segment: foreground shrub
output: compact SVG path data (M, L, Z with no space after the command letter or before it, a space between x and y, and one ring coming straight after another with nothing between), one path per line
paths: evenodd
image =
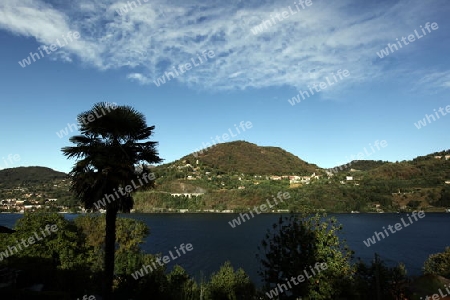
M300 216L294 215L287 217L280 217L278 222L273 225L273 230L269 230L261 244L259 257L261 265L259 273L263 280L265 290L270 298L276 296L280 299L295 299L300 296L315 299L332 299L344 293L344 288L349 284L352 273L352 268L350 264L352 253L344 243L339 240L338 233L343 227L333 218L327 218L318 214L314 216L304 215ZM299 275L305 275L305 270L310 277L299 283ZM320 272L314 267L321 266ZM291 280L297 278L297 284ZM314 275L311 268L315 269Z
M430 255L426 261L425 261L423 269L425 274L428 274L439 275L447 278L450 279L450 247L446 247L445 252Z

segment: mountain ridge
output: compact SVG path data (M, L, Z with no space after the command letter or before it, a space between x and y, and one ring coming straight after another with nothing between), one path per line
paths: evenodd
M377 160L354 160L342 165L337 166L330 168L322 168L315 164L305 161L280 147L274 146L259 146L256 144L244 141L233 141L224 143L216 144L211 147L195 152L186 155L174 161L168 163L150 166L156 169L178 164L184 161L195 163L197 159L207 165L212 163L213 167L221 166L220 159L228 158L224 155L238 155L238 157L233 159L230 163L226 163L222 170L219 167L219 171L224 173L231 172L239 172L248 174L265 175L287 175L287 173L304 172L302 175L308 175L317 171L324 171L335 170L336 172L365 171L370 171L386 165L400 163L408 163L415 166L419 166L425 161L429 160L437 156L442 156L443 160L450 159L450 149L419 156L412 159L394 162ZM15 181L38 182L44 179L62 179L68 177L68 173L63 172L44 166L21 166L9 168L0 169L0 188L5 181ZM248 165L249 161L249 157L237 152L240 146L245 146L245 150L251 150L254 152L261 151L263 155L257 156L253 154L252 159L260 160L263 157L272 155L270 163L274 163L272 159L285 155L280 167L259 167L264 171L257 173L258 169L254 166ZM286 163L294 162L296 164L283 167L283 162ZM36 171L41 171L39 177L37 177ZM7 176L11 176L10 180L6 180ZM250 167L250 171L244 168ZM265 149L268 153L264 153Z
M244 141L235 141L231 142L217 144L212 147L186 155L173 163L177 163L181 161L198 162L213 168L218 167L223 173L231 172L248 174L253 175L283 175L289 173L298 173L311 174L320 168L317 165L309 163L303 160L289 152L279 147L269 146L259 146L255 144ZM257 165L253 161L258 161Z
M364 160L350 162L335 172L308 163L278 147L262 147L248 142L239 141L229 143L217 144L196 157L191 153L171 163L151 167L156 176L155 189L150 191L138 191L135 195L135 211L146 212L188 210L197 211L207 210L222 211L244 211L276 193L289 191L292 200L281 205L276 209L300 211L304 208L313 209L324 209L331 212L348 212L353 211L374 212L422 209L429 211L444 211L444 207L450 207L450 150L436 152L407 161L395 162L388 162ZM40 202L44 199L58 198L56 205L77 206L77 202L69 191L70 181L67 174L44 167L19 167L0 170L0 200L9 198L26 199L29 203Z

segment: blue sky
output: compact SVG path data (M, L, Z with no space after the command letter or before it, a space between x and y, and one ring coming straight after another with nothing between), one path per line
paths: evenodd
M302 8L299 1L141 1L134 6L122 1L75 0L70 2L25 0L1 0L0 5L1 127L0 168L39 165L66 172L74 165L61 154L60 148L70 145L68 139L75 131L61 138L56 133L75 122L76 115L91 108L94 103L103 101L132 106L146 115L148 124L157 126L152 140L158 141L159 156L170 162L196 150L216 136L227 132L242 121L252 123L252 127L232 139L248 141L263 146L279 146L308 162L327 168L347 162L366 148L365 159L400 161L449 148L450 115L444 110L450 103L450 3L446 0L414 1L358 1L354 0L332 1L313 0ZM168 71L191 62L190 69L158 86L154 83ZM301 91L306 91L316 83L314 94L293 105L289 101ZM332 79L339 70L347 70L350 76ZM385 140L388 146L370 149L378 141ZM321 89L316 87L328 78L332 83ZM424 115L433 115L441 106L444 111L433 119ZM415 124L422 119L426 125L418 129ZM48 47L40 58L38 47ZM391 52L380 58L382 48ZM399 42L411 35L413 41ZM254 27L262 24L261 31L256 32ZM36 53L33 62L29 52Z

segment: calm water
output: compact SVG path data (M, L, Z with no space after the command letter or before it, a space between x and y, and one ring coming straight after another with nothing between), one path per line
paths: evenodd
M175 263L180 264L192 275L199 279L201 272L206 278L212 271L217 271L224 262L229 260L235 268L242 267L251 277L254 282L259 284L259 278L257 274L258 263L255 256L259 244L268 228L277 220L279 215L272 214L258 215L233 229L228 223L238 214L126 214L120 216L140 220L146 223L150 228L150 234L142 248L149 253L161 253L165 255L171 250L183 243L191 243L194 249L169 264L169 268ZM376 251L386 263L391 264L401 261L405 264L410 275L419 275L424 262L430 254L444 251L446 246L450 246L450 214L428 213L423 219L419 219L410 225L369 247L364 246L363 241L372 236L375 231L381 232L383 226L394 225L403 217L406 223L410 223L405 214L333 214L344 227L342 238L346 239L351 249L355 251L355 257L359 257L365 261L370 261ZM0 214L0 225L13 227L17 219L22 218L21 214ZM65 214L66 219L73 219L77 215Z

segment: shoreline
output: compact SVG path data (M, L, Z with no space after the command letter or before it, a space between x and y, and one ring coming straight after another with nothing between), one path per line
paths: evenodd
M201 211L191 211L181 212L177 211L155 212L145 212L136 211L128 213L119 212L118 215L131 214L237 214L244 213L247 211L229 212L223 212ZM356 213L352 212L343 212L321 211L317 211L315 212L308 212L309 214L314 213L321 213L321 212L329 214L345 214L364 215L371 214L369 215L378 214L405 214L410 213L413 211L395 212L360 212ZM281 214L292 214L290 213L299 214L303 212L292 212L284 211L282 212L261 212L260 214L268 215ZM55 212L61 214L104 214L104 212ZM430 211L420 210L428 214L446 214L449 212L443 211ZM17 214L23 215L25 212L0 212L0 214ZM45 212L35 211L33 212L40 213L45 213ZM54 213L52 212L46 212L48 213Z

